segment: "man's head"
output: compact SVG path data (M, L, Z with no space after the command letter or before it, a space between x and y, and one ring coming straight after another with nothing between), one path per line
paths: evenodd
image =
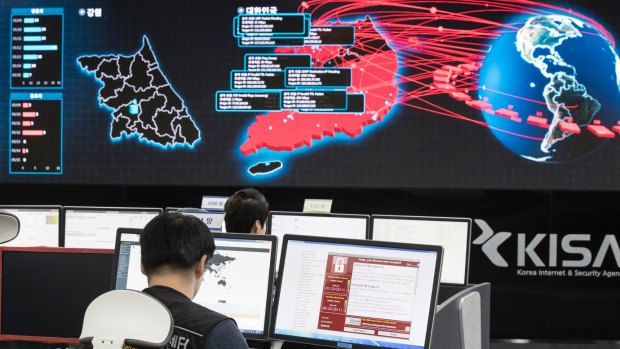
M163 213L151 220L145 227L140 235L141 257L142 270L149 280L153 277L164 278L171 277L183 277L196 282L194 286L194 294L198 291L206 263L214 255L215 245L213 237L208 227L199 219L193 216L176 213Z
M265 224L269 211L268 203L264 196L258 191L252 188L245 188L234 193L227 201L224 206L225 214L225 224L227 232L242 233L264 234L266 226Z

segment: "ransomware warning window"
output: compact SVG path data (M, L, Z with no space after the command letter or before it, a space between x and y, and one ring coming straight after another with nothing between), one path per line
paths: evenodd
M318 329L356 333L377 336L408 339L410 336L419 261L411 261L329 254L326 269L318 325Z

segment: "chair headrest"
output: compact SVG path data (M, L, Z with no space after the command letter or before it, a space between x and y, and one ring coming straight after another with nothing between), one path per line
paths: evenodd
M119 348L124 344L130 345L142 348L158 348L166 345L172 336L174 327L172 315L166 307L156 299L148 294L132 290L112 290L101 295L91 302L85 313L82 330L79 340L83 344L91 343L95 349L99 347L114 347Z

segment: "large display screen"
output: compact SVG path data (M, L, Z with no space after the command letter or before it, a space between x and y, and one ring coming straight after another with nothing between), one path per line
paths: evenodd
M466 218L432 217L410 216L372 215L371 220L371 226L370 235L371 239L376 240L421 244L438 245L444 247L444 254L442 266L441 283L467 285L468 281L471 234L471 219Z
M399 244L375 241L338 239L287 235L283 242L283 255L280 267L270 337L281 339L348 348L357 347L377 347L411 349L429 349L441 265L442 248L438 246Z
M0 3L0 45L7 53L0 58L1 113L0 134L0 181L9 182L136 184L186 184L235 185L471 188L614 189L620 185L620 167L617 163L620 98L618 59L615 39L620 29L607 1L542 2L515 0L476 2L387 0L379 2L345 0L196 2L192 0L128 1L51 1L7 0Z
M261 235L213 233L216 246L215 254L207 264L205 276L198 293L193 300L197 303L233 318L236 322L242 334L247 338L267 338L267 331L271 306L275 263L276 237ZM140 229L118 229L115 253L115 272L111 286L116 289L131 289L140 291L148 287L147 277L140 271L141 253L139 239Z

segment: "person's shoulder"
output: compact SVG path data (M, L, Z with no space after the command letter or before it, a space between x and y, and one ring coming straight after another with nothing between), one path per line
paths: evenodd
M247 343L234 320L228 319L217 323L206 335L204 342L207 348L212 347L232 349L247 349L248 347Z
M223 322L230 322L235 327L237 332L239 331L233 319L225 315L194 302L192 302L185 305L182 314L175 315L175 325L181 323L189 328L193 328L196 331L204 335L212 331L215 327L219 327Z
M216 323L230 318L227 316L197 303L191 301L184 304L183 309L184 314L188 317L197 322L201 322L200 319L211 320L208 322L212 322Z
M211 328L215 326L220 322L231 318L194 302L190 299L183 295L178 291L167 287L158 286L143 290L158 298L169 310L173 316L175 325L202 334L207 333Z
M187 304L188 310L192 312L192 313L201 314L201 316L207 316L213 318L218 318L223 320L226 319L230 319L229 317L216 311L210 309L204 306L199 304L192 301L192 302Z

